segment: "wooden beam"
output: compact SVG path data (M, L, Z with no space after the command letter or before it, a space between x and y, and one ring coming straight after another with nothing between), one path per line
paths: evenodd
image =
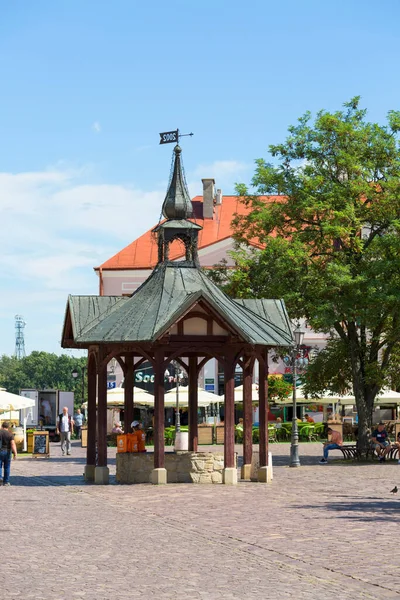
M214 321L212 317L210 316L207 320L207 335L212 336L213 334L213 323Z
M125 364L126 368L124 386L124 433L131 433L131 424L133 420L134 410L134 373L133 356L127 355L125 358Z
M208 356L203 358L202 359L197 365L197 370L198 376L203 367L207 364L207 362L213 358L215 358L212 356Z
M115 358L119 365L120 365L124 375L125 376L126 371L126 367L125 362L122 358L122 357L118 355L119 356L115 356Z
M147 358L141 358L140 360L135 363L134 364L134 370L135 370L140 367L143 363L147 361Z
M227 355L224 367L225 393L224 416L224 468L232 468L235 466L234 453L234 429L235 425L234 420L234 380L235 364L233 356L230 359Z
M194 318L200 318L206 320L207 320L211 317L210 316L208 313L197 311L192 311L184 315L181 321L185 321Z
M90 466L96 466L96 408L97 384L97 376L96 361L93 354L89 354L88 361L88 406L87 421L88 425L87 436L86 465Z
M98 370L98 403L97 418L98 440L98 467L107 467L107 364L104 360L100 362Z
M165 462L164 451L165 453L164 442L164 363L164 356L162 351L156 349L155 354L154 377L155 375L154 388L154 399L155 409L154 414L155 420L154 443L154 469L164 468Z
M244 414L243 439L243 465L251 465L252 457L252 398L252 390L253 372L254 360L248 356L245 356L243 363L243 410Z
M198 446L198 382L197 359L196 357L190 357L189 360L189 451L197 452Z
M267 379L268 375L268 351L263 351L259 361L259 439L259 463L260 467L268 466L268 383Z
M201 344L225 344L232 340L231 336L219 335L213 335L215 336L207 335L195 335L192 334L188 335L169 335L169 343L182 343L192 344L196 343ZM238 343L244 343L239 341L238 341Z

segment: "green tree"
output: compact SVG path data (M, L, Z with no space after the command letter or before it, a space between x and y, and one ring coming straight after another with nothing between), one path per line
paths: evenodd
M281 377L274 375L269 375L268 378L268 396L270 401L274 402L277 400L282 402L289 397L292 393L293 389L292 384L286 381Z
M291 318L305 317L314 330L328 334L332 340L308 373L308 380L314 391L321 391L328 383L337 388L353 388L359 417L359 449L365 450L372 419L374 398L383 386L391 383L399 355L400 329L400 156L399 144L400 113L390 111L385 126L368 122L357 97L344 105L344 110L332 113L319 111L313 123L309 112L299 119L298 124L289 128L289 135L283 144L270 146L274 164L258 159L252 184L256 195L251 195L241 185L239 193L246 191L243 201L250 210L247 215L235 217L234 225L239 248L235 255L238 270L226 272L225 289L235 297L284 297ZM253 250L244 246L254 239L263 250ZM266 194L274 196L266 200L259 196Z
M56 389L66 391L74 391L76 404L80 406L83 395L82 367L86 367L87 361L86 357L76 358L64 354L59 356L53 353L34 351L29 355L19 360L13 356L12 357L4 355L0 357L0 387L4 387L9 392L18 394L21 389L30 388L42 390L47 389ZM79 375L75 380L71 375L74 369L78 369Z

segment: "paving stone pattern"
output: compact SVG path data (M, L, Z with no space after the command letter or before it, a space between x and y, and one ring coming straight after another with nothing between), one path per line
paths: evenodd
M397 539L400 520L400 498L389 493L396 483L400 487L400 467L397 463L349 464L334 460L326 467L317 464L320 453L320 444L301 444L302 468L288 469L289 444L271 444L274 460L274 479L272 484L240 483L236 486L177 484L156 487L149 484L119 485L115 483L115 450L109 448L111 486L97 486L83 483L84 450L74 443L72 456L62 457L58 445L51 444L51 459L22 458L12 464L11 487L0 487L0 528L3 542L0 599L49 600L73 599L100 600L137 598L174 599L178 598L211 600L218 599L345 599L400 598L400 565Z

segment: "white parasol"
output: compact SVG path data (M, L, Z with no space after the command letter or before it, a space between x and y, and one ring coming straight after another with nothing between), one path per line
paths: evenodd
M124 397L125 391L123 387L118 387L107 390L107 407L122 406L124 405ZM151 406L155 403L152 395L148 392L138 387L134 387L134 403L146 404L149 401ZM87 408L87 401L82 406L84 410Z
M35 400L22 396L15 394L7 392L4 388L0 388L0 412L4 412L17 411L35 406Z

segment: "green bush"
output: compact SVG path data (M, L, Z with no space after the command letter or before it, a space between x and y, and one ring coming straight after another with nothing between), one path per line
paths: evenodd
M254 444L258 444L259 442L259 428L257 427L253 427L252 435L252 439Z
M236 444L240 444L243 443L243 429L241 429L235 428L235 442Z

